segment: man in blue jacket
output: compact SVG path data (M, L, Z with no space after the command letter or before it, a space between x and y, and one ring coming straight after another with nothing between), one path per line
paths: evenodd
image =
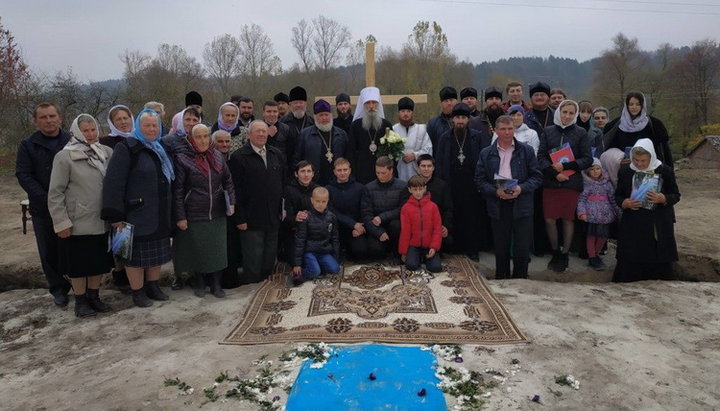
M34 122L38 130L22 141L18 149L16 161L16 176L20 185L26 192L30 201L29 208L30 212L42 267L49 286L49 291L53 295L55 304L62 307L66 306L68 302L67 294L71 288L70 284L58 273L58 240L53 228L53 223L48 210L47 199L49 183L54 157L69 141L70 135L59 128L62 120L58 106L54 103L41 103L34 108Z
M513 263L512 278L527 278L529 254L533 228L533 193L542 183L543 176L539 169L537 159L531 146L515 140L513 122L510 116L505 115L497 118L495 131L498 136L496 142L485 148L480 152L475 174L475 184L487 203L487 208L491 221L495 247L496 269L496 279L510 278L510 246L513 245L512 259Z

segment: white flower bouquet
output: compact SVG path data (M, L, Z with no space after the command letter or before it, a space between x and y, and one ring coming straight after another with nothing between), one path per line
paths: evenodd
M407 140L389 128L386 128L386 134L378 140L380 143L378 149L379 156L387 156L394 160L399 160L403 158L405 147L405 141Z

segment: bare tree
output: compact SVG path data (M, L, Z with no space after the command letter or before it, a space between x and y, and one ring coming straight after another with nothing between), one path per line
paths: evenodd
M242 50L240 42L233 36L229 34L224 35L215 37L210 43L206 44L203 54L205 64L205 68L211 78L215 80L221 92L225 95L230 95L231 81L239 75L241 71L241 54Z
M315 67L315 62L312 50L312 41L313 29L304 18L302 19L297 26L292 28L292 35L291 42L301 60L305 72L308 73Z
M27 113L30 107L33 94L30 92L34 85L32 75L20 52L20 48L11 32L3 27L0 20L0 141L2 149L14 151L18 142L29 130L29 126Z
M313 50L319 68L325 72L336 65L337 61L341 58L341 53L343 49L347 48L351 38L350 31L347 26L342 25L337 21L321 15L312 20L314 35L312 40Z
M256 24L242 26L240 37L240 53L242 66L241 70L244 75L249 78L252 83L257 84L259 78L263 76L278 74L281 72L281 64L280 60L275 54L272 41L260 26Z
M698 127L709 123L709 108L711 104L718 96L716 87L720 74L720 49L714 40L706 39L694 43L689 52L684 55L675 68L675 74L682 79L683 86L692 104Z
M613 47L603 52L596 65L594 78L595 94L600 101L622 106L624 98L627 92L638 86L643 77L643 68L648 61L648 54L639 49L637 38L629 39L623 33L618 33L613 39Z

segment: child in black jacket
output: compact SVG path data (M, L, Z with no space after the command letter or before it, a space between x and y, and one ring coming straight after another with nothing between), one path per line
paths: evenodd
M323 187L318 187L313 190L311 199L312 207L309 211L307 219L299 223L295 235L295 248L293 274L293 285L298 285L305 281L311 280L323 274L336 274L340 272L339 259L339 239L337 219L335 215L327 209L329 198L328 190Z

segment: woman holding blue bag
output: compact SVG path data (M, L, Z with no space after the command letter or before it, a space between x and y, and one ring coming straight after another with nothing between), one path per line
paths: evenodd
M616 256L617 262L613 277L613 282L624 282L673 278L672 263L678 259L677 247L674 232L675 215L673 206L681 199L673 168L664 164L657 158L652 140L645 138L637 141L631 151L631 163L621 168L618 174L618 183L615 194L615 201L623 210L619 225L618 239Z
M102 218L118 229L126 221L134 226L131 255L119 258L125 266L132 293L133 301L136 306L147 307L154 303L149 299L161 301L170 298L159 288L160 267L171 260L170 232L171 224L171 184L175 177L172 161L159 141L161 125L159 115L153 110L145 109L136 117L133 135L115 146L115 150L108 167L103 186L103 201Z

